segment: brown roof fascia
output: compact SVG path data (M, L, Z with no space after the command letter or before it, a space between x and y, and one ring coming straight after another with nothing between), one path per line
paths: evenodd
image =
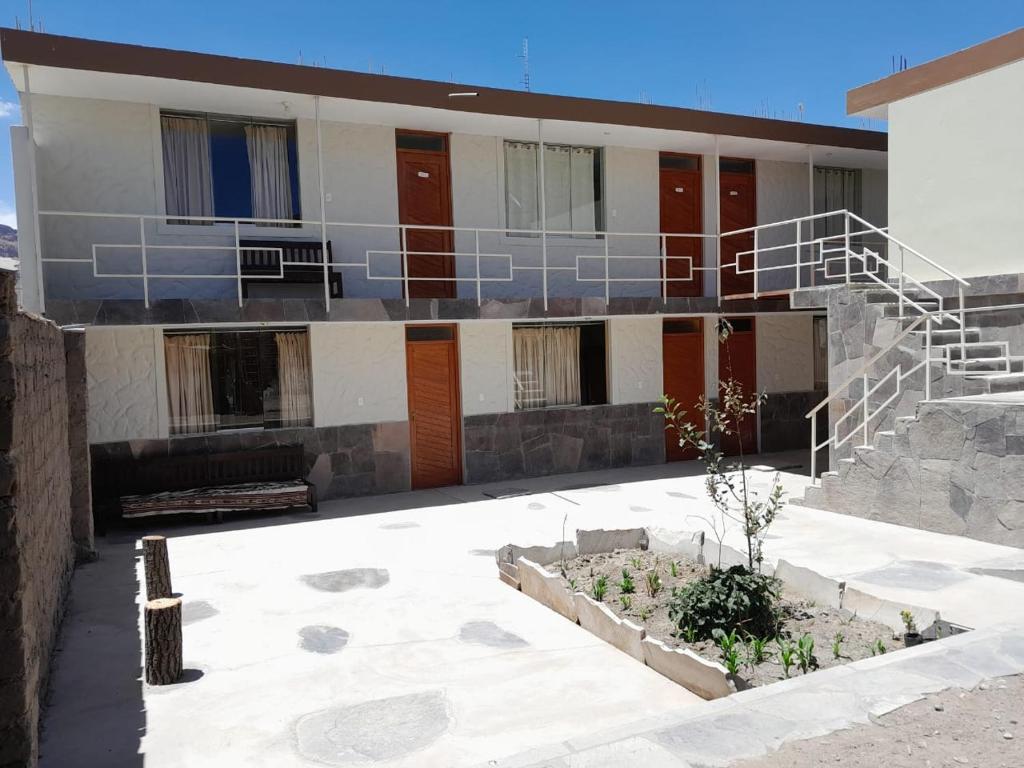
M1024 58L1024 26L1014 31L965 49L908 69L851 90L847 93L847 114L856 114L991 70Z
M880 151L887 150L887 135L881 132L717 113L700 110L533 93L238 58L91 40L4 28L0 30L0 50L5 61L42 66L209 83L495 115L611 124ZM452 99L450 92L477 92L477 97Z

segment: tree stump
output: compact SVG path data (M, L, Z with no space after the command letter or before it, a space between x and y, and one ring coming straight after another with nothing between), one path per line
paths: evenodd
M162 598L168 598L172 596L171 581L166 537L154 535L142 537L147 602Z
M152 685L165 685L177 682L182 675L182 619L181 610L182 602L180 598L160 598L146 602L144 610L145 624L145 681Z

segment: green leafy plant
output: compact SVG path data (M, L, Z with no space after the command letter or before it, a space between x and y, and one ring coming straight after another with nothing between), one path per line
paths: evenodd
M818 668L818 662L814 654L814 638L809 634L805 634L797 641L797 659L800 667L805 675L810 669Z
M738 673L740 666L740 652L742 645L735 630L727 634L719 628L714 631L714 638L720 650L723 663L729 673L733 675Z
M785 677L789 678L791 669L796 662L796 654L797 650L789 640L780 638L775 638L779 649L779 656L780 662L783 667Z
M877 639L871 648L872 656L885 654L887 650L885 645L881 639Z
M642 570L643 565L642 564L642 560L640 556L635 556L630 559L630 561L634 568L638 570Z
M645 622L650 617L651 613L651 609L646 606L640 606L638 610L638 615L641 621L641 622Z
M833 639L831 647L834 659L839 660L842 656L842 644L845 640L845 635L841 632L837 632Z
M595 600L602 603L607 592L608 582L607 576L601 575L595 579L592 585L592 595Z
M650 570L645 575L645 581L648 594L651 598L656 597L658 593L662 590L663 586L661 579L656 570Z
M754 637L771 638L777 634L780 617L776 606L781 586L777 579L751 570L740 564L726 569L711 567L705 577L674 590L669 606L669 619L680 629L691 627L700 640L712 638L714 629L730 632L735 630Z
M695 642L697 637L695 628L691 626L687 626L682 628L681 632L684 639L687 643L691 644Z
M624 594L619 596L619 600L624 611L628 611L631 607L632 603L632 597L628 594Z
M576 592L577 590L577 582L575 578L569 578L568 583L571 591Z
M771 654L767 649L768 640L765 638L760 638L752 636L748 636L746 641L747 661L747 665L752 669L757 665L765 662L770 659Z
M670 573L673 578L678 578L679 574L678 562L674 561L670 561Z
M906 634L913 634L917 632L917 628L915 618L912 612L905 609L900 612L900 615L905 627Z
M624 568L622 571L622 578L620 582L618 582L618 586L622 594L627 595L631 594L635 592L635 584L628 570Z

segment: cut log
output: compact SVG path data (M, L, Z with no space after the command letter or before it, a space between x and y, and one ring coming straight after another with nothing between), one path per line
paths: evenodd
M182 675L182 635L181 610L182 602L180 598L161 598L146 602L144 610L145 626L145 681L152 685L165 685L177 682Z
M153 535L142 537L147 601L171 597L172 593L166 537Z

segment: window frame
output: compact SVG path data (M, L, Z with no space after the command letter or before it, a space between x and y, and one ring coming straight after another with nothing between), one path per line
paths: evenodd
M603 320L585 320L576 322L571 321L559 322L522 322L513 324L510 353L511 383L510 401L513 413L521 413L565 409L576 409L598 407L610 405L608 323ZM594 402L526 407L519 407L516 403L516 367L514 334L517 329L539 328L541 327L602 327L603 350L602 361L604 399L600 402ZM588 377L585 371L583 354L584 336L581 331L578 351L579 359L581 400L588 389L586 382Z
M223 328L205 327L184 327L164 328L160 334L160 357L162 372L162 410L165 415L168 439L184 439L214 435L247 433L284 429L310 429L315 427L313 365L310 328L306 326L289 326L251 327L244 326ZM282 425L279 417L276 423L271 419L269 424L264 406L263 423L259 426L232 426L201 432L175 432L170 417L168 371L164 343L167 337L199 334L220 335L247 333L270 335L280 332L301 333L305 339L309 362L309 420L307 424L287 426ZM213 362L211 359L211 388L214 389L213 374ZM213 415L215 420L220 416L215 411ZM261 404L265 403L261 395Z
M163 140L162 116L205 119L208 127L211 119L242 124L282 126L289 130L289 137L294 146L293 197L294 224L274 225L242 221L238 223L242 236L265 235L275 230L283 230L287 237L298 237L307 235L302 229L310 225L302 217L303 208L299 126L296 119L277 118L180 109L164 108L153 106L153 135L156 196L161 218L157 220L158 230L161 234L199 234L222 235L233 230L235 217L226 216L214 222L172 223L178 216L168 213L164 185ZM213 160L211 143L211 173ZM215 182L211 176L211 191ZM205 231L199 232L200 226Z
M539 148L540 142L533 140L523 140L507 138L500 138L500 152L502 192L501 214L505 231L504 236L518 241L539 237L544 231L548 238L558 239L568 242L575 240L603 240L607 231L606 196L605 147L585 144L568 144L560 142L544 142L544 148L555 147L571 150L580 149L595 151L595 225L593 229L594 234L559 234L547 232L546 226L540 227L540 205L539 201L540 173L539 162L537 165L538 209L537 213L538 229L530 232L512 229L509 225L509 169L506 150L508 144L518 144L531 145Z

